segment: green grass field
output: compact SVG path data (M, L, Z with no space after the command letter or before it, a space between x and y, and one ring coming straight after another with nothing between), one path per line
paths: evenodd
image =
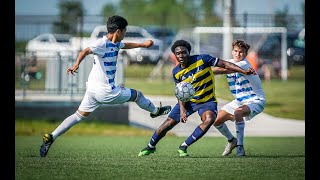
M39 150L42 141L40 136L15 136L16 146L15 157L16 169L16 180L29 179L82 179L86 180L109 179L190 179L248 179L252 180L257 179L275 179L279 180L284 179L304 179L305 175L305 144L304 137L250 137L246 138L246 157L235 157L235 151L227 157L220 157L226 141L221 137L204 137L191 146L188 150L190 157L181 159L175 149L180 145L186 138L170 136L166 137L158 144L156 153L148 156L142 157L137 156L140 150L149 142L149 136L72 136L70 135L62 136L54 142L48 154L45 158L40 157Z
M267 179L305 179L305 137L245 137L245 143L246 157L240 158L235 156L235 150L227 157L221 157L226 141L223 137L204 137L188 148L190 158L180 158L176 150L179 145L184 141L186 137L177 137L170 133L158 143L156 153L145 157L137 157L139 151L146 146L154 130L143 130L125 125L90 122L83 122L73 127L54 142L48 154L45 158L40 157L39 152L43 133L52 131L60 122L16 120L15 137L15 176L17 180L30 179L82 179L86 180L109 179L194 179Z

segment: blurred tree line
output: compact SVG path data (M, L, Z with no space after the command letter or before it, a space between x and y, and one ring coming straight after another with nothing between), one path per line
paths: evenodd
M101 9L100 15L105 18L103 23L106 23L108 17L116 14L125 17L131 25L138 25L142 26L149 25L155 25L172 28L176 30L187 25L191 27L198 26L217 26L215 27L223 26L223 19L215 13L216 0L133 0L120 0L119 5L115 5L111 3L106 3ZM85 14L82 1L64 0L59 2L58 7L60 11L59 14L59 20L53 24L53 31L59 33L66 33L74 35L81 36L83 24L83 18ZM275 13L275 18L276 26L281 27L288 27L288 7L284 7L283 11L278 9ZM303 13L305 12L305 5L304 2L301 6ZM234 0L231 0L233 4ZM238 23L234 21L235 24Z
M100 13L104 18L104 24L109 17L116 14L124 17L128 20L129 24L136 25L156 25L166 27L170 27L177 30L178 29L186 24L193 26L222 26L222 19L215 14L214 7L216 0L200 0L196 1L192 0L135 0L136 1L128 0L120 0L119 6L109 3L111 4L106 3L102 8ZM55 22L53 26L54 27L53 31L59 33L66 33L74 35L78 35L79 29L84 16L84 9L81 1L59 1L59 21Z

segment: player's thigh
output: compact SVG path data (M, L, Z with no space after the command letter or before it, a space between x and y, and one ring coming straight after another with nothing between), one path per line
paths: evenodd
M96 109L102 104L96 100L95 97L95 93L87 91L86 91L84 96L79 106L78 110L81 111L82 116L83 115L85 115L92 112Z
M134 94L134 90L130 89L131 88L121 87L121 90L119 95L111 99L108 99L108 101L104 101L104 103L111 104L124 104L124 103L129 101Z
M198 111L199 116L202 118L204 114L204 118L206 115L213 116L214 116L214 120L216 118L218 110L217 112L217 103L212 101L211 101L209 102L208 102L200 104L195 105L193 108ZM209 111L213 113L209 113L206 111Z
M232 121L234 120L234 116L233 115L229 113L224 110L220 110L218 113L217 117L214 123L214 125L219 125L229 120L233 120Z
M172 108L172 109L169 114L168 117L179 123L180 121L180 107L178 103ZM195 111L192 107L190 103L186 103L185 107L187 111L186 113L187 117L194 113Z
M251 119L262 112L263 112L265 105L265 103L263 102L259 103L257 103L247 104L247 105L250 110L250 114L249 114L247 119L245 120L249 120Z
M234 115L235 110L240 106L235 100L232 101L224 105L221 109L222 110L228 113L229 114ZM218 116L219 118L219 114L218 112Z

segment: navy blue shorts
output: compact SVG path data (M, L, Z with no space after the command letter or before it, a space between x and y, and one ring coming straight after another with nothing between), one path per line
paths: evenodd
M187 114L187 117L191 115L195 112L198 111L199 116L201 117L204 112L208 110L209 110L215 113L216 116L217 114L217 103L212 101L204 103L199 104L193 103L189 101L189 102L186 103L185 107L187 111L186 116ZM169 117L176 121L176 122L180 122L180 107L178 102L171 111L169 115L167 116Z

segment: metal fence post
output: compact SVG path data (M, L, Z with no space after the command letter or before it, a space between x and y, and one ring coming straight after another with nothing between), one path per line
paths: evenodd
M61 94L62 88L62 58L60 52L58 52L57 54L58 60L58 64L59 62L58 67L59 67L58 70L58 82L59 80L58 85L58 94Z

